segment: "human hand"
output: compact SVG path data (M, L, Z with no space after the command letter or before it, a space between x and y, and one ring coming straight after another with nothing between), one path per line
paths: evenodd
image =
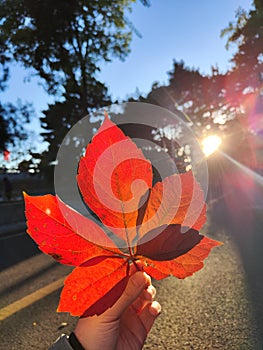
M131 276L123 293L116 303L109 309L99 316L95 316L79 319L74 332L82 346L87 350L137 350L142 349L147 336L155 320L160 313L161 307L159 303L153 300L156 293L156 289L152 286L150 277L140 270Z

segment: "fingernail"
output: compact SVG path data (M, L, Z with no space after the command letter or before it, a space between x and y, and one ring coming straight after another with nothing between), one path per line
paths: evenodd
M151 304L150 309L149 309L151 313L153 316L157 316L160 315L161 311L161 306L157 301L153 301Z
M146 284L149 285L151 285L151 278L148 274L144 272L145 279L147 280Z
M156 289L151 285L149 286L148 286L147 290L148 294L149 292L152 297L153 299L155 297L156 293Z

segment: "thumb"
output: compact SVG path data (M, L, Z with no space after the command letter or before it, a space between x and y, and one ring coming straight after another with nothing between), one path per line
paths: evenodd
M146 289L151 283L150 275L149 277L145 272L139 271L137 271L130 277L127 285L122 295L112 307L111 309L107 310L108 314L109 315L114 317L119 318L126 309L128 307L138 298L145 288Z

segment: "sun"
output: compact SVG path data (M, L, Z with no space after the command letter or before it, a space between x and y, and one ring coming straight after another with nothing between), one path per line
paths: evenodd
M222 142L221 138L219 136L215 135L210 135L202 140L202 149L205 156L208 157L212 154L218 149Z

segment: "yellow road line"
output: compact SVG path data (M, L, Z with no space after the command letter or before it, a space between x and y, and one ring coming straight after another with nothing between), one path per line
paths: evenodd
M63 286L63 283L65 279L65 277L63 277L36 291L24 297L17 301L12 303L5 307L1 309L0 310L0 321L1 321L9 317L15 313L25 308L39 300L45 297L58 289Z

